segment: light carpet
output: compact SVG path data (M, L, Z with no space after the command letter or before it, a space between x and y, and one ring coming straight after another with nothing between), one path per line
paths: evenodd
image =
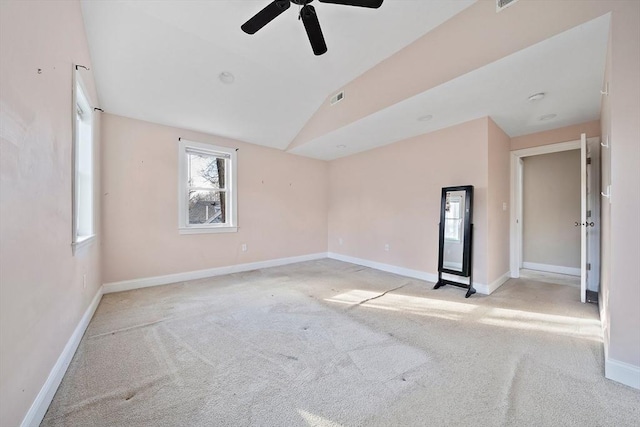
M434 284L328 259L108 295L104 296L44 420L42 426L562 426L637 426L640 415L640 392L604 378L601 329L596 305L581 305L577 288L524 280L510 280L489 297L477 294L466 300L462 289L448 287L432 290Z

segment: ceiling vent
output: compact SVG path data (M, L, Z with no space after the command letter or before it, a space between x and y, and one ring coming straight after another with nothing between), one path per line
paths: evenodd
M340 92L331 97L330 102L331 105L334 105L344 99L344 91L340 91Z
M496 0L496 11L499 12L508 7L512 5L518 1L519 0Z

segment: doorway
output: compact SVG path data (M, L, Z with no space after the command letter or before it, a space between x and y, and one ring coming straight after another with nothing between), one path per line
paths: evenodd
M540 281L549 281L580 286L580 298L582 302L592 301L596 303L599 286L599 242L600 238L599 219L600 209L599 172L599 163L600 143L599 138L587 138L583 134L580 140L530 148L511 152L511 192L510 263L511 277L516 278L522 277ZM580 198L580 210L574 219L564 217L563 230L544 230L545 222L538 221L538 229L532 228L534 232L555 235L560 239L569 237L574 239L571 251L573 260L561 259L561 255L552 251L536 255L550 261L549 264L525 262L525 225L523 221L525 196L524 191L524 163L527 158L532 160L537 156L554 153L566 154L572 150L578 150L573 156L580 152L580 187L570 190L577 193L570 196L575 201ZM544 217L553 206L538 207L538 216ZM577 244L579 234L579 268L575 267L577 254L573 253ZM555 187L548 183L545 191L553 192ZM556 196L554 203L558 204L563 201ZM546 199L553 202L555 194ZM570 267L557 267L568 263ZM576 226L577 230L571 230L567 228ZM572 277L579 276L579 282ZM573 177L574 185L577 177Z

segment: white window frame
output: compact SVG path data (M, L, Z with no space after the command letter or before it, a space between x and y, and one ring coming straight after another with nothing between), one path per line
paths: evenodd
M237 154L235 149L204 143L186 140L181 138L178 144L178 226L179 234L221 233L236 232L238 228L237 215ZM188 208L189 204L188 180L188 151L194 151L213 156L225 157L228 161L225 170L225 183L227 198L228 222L224 224L189 224Z
M459 208L462 204L462 196L458 195L450 196L449 204L455 204L459 205L458 210L458 217L447 217L445 212L445 240L453 242L461 242L462 232L461 228L462 220L462 209ZM455 235L448 237L446 233L447 227L447 220L453 221L457 221L455 225Z
M95 134L93 114L94 110L81 75L74 67L73 76L72 121L73 144L72 153L73 158L72 191L72 250L74 255L80 254L81 250L94 242L96 238L95 222L95 164ZM89 190L81 194L81 179L80 174L83 169L87 169L87 165L81 165L81 143L89 146L82 148L90 150L88 164L89 174L82 179L87 180L89 184ZM90 133L88 140L81 140L81 130L78 125L78 115L89 123ZM79 230L82 226L86 230ZM81 209L86 212L81 214Z

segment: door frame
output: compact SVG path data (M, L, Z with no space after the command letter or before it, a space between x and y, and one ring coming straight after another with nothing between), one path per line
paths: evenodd
M511 175L510 219L510 274L512 278L519 278L523 259L522 249L523 245L522 229L523 197L523 163L522 159L525 157L571 150L580 150L581 146L581 142L578 138L577 140L528 148L519 150L511 151L510 155L511 159L511 165L510 169ZM598 137L593 138L588 138L587 141L597 141Z

